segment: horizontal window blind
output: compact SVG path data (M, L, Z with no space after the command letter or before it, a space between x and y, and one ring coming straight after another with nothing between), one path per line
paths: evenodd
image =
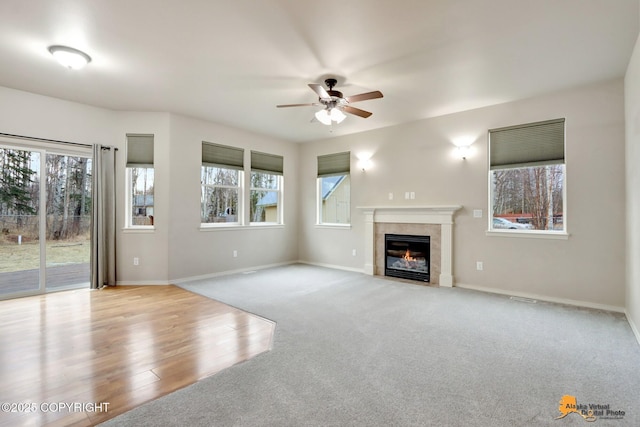
M265 172L273 174L283 175L283 156L269 154L255 151L251 151L251 170L258 172Z
M317 161L317 176L320 177L345 174L350 173L350 152L344 152L340 153L318 156Z
M490 169L497 169L536 166L550 164L564 164L565 128L565 118L547 121L490 130Z
M208 166L221 167L235 169L243 169L244 165L244 149L217 144L202 141L202 166Z
M154 167L154 135L132 134L127 134L127 167Z

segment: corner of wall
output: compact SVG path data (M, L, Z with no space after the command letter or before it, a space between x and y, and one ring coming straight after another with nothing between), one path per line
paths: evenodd
M636 191L640 183L640 124L640 35L639 33L625 76L625 114L626 142L625 146L626 168L625 180L626 188L626 277L625 310L627 319L639 344L640 344L640 331L638 327L640 323L640 264L638 260L640 256L640 192Z

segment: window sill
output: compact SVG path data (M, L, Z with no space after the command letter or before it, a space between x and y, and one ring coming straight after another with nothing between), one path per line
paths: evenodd
M284 224L274 223L251 223L249 227L250 228L284 228Z
M255 229L283 229L285 224L265 223L267 224L256 223L248 226L244 225L236 224L200 224L199 230L204 232L215 231L244 230Z
M351 229L351 224L330 224L326 223L328 224L315 224L316 229L317 228L324 229Z
M565 232L557 232L535 231L522 231L504 230L500 231L496 230L490 230L486 231L486 235L492 237L526 238L539 239L562 240L568 240L569 234Z
M135 227L126 227L122 229L123 233L133 233L131 234L138 233L143 233L141 234L147 233L151 233L155 232L155 227L153 226L139 226Z

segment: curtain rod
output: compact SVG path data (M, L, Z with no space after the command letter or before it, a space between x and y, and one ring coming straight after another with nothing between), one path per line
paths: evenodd
M87 144L75 142L66 141L49 139L43 138L12 134L0 133L0 136L13 137L13 138L34 140L36 141L47 142L72 145L86 147L93 147L93 144ZM113 146L103 146L103 148L113 149L117 151L119 149Z

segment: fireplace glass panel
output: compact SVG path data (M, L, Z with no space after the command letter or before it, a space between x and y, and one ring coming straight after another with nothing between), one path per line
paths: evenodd
M430 237L426 236L387 234L385 236L385 276L396 277L427 282L430 282Z

